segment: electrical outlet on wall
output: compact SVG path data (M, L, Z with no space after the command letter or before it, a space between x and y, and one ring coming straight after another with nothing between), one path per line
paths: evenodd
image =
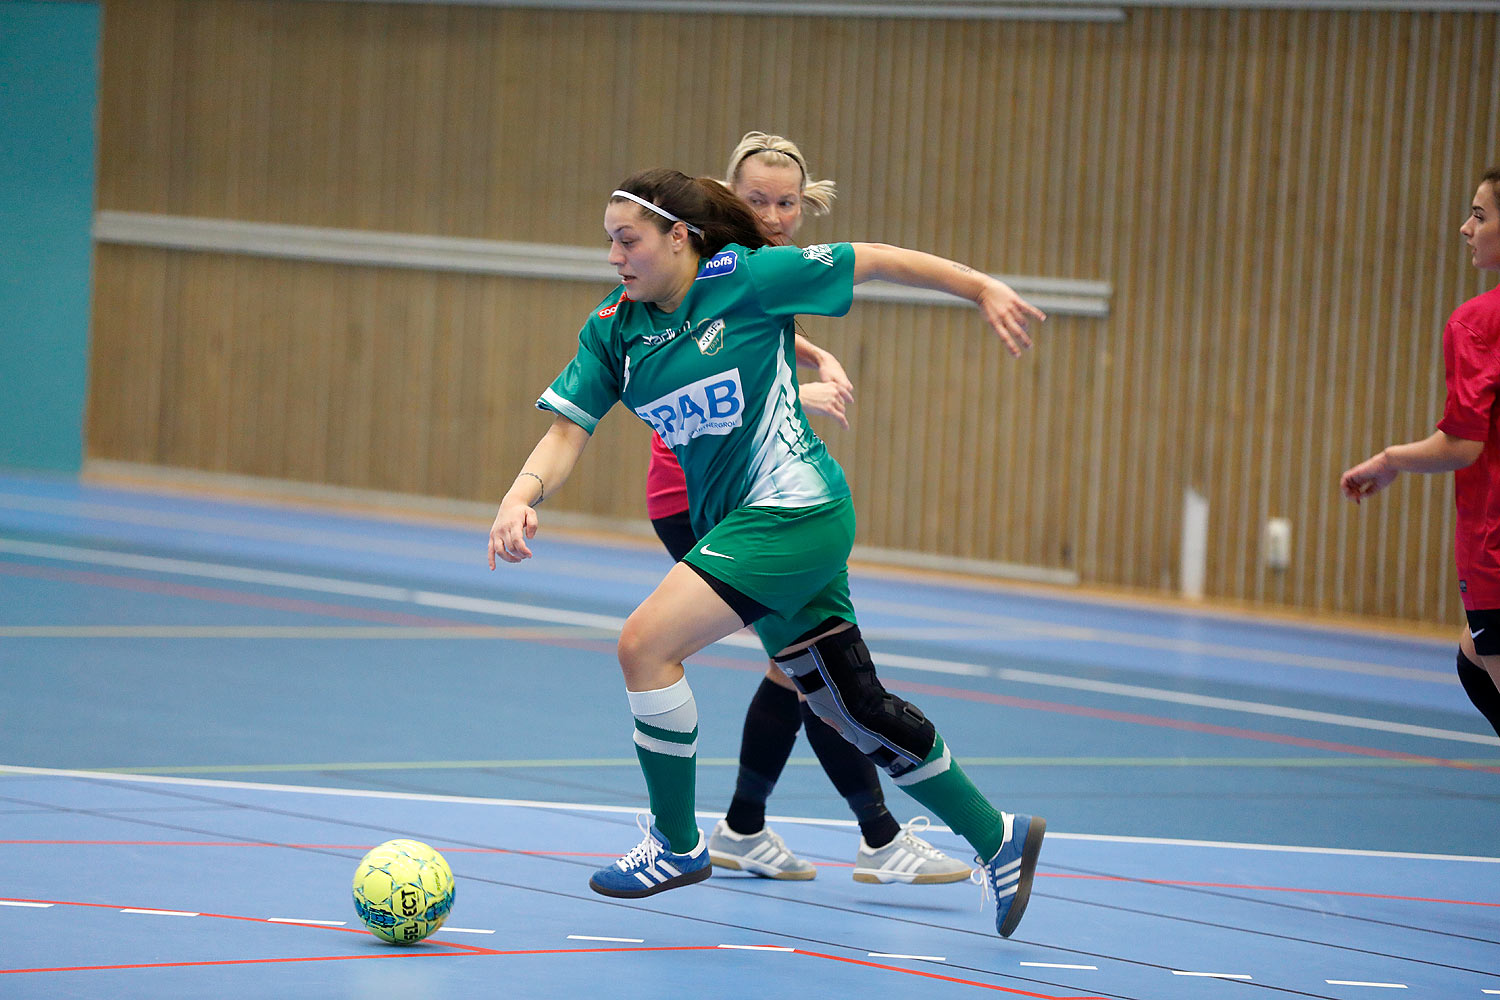
M1262 543L1262 557L1265 565L1269 570L1284 571L1289 568L1291 553L1291 523L1289 519L1280 517L1272 517L1266 522Z

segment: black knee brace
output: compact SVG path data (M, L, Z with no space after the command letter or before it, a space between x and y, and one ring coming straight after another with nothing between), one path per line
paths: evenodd
M919 709L886 691L877 676L867 648L856 626L819 640L802 652L776 658L777 665L793 680L815 713L874 762L894 776L907 772L922 763L935 746L936 730Z

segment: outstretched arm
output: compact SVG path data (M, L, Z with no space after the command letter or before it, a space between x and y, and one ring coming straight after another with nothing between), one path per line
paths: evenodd
M1391 484L1400 472L1435 473L1454 471L1471 465L1483 450L1484 442L1458 438L1439 430L1427 439L1388 447L1346 471L1340 476L1340 488L1345 497L1357 504L1365 497L1370 496Z
M1046 320L1045 314L1027 302L1005 283L965 265L922 252L877 243L852 243L855 255L854 283L877 279L914 287L933 289L973 301L1013 355L1018 355L1032 344L1028 329L1030 322Z
M569 476L590 438L588 431L565 417L558 415L526 461L501 503L489 535L488 561L491 570L495 569L497 555L505 562L516 563L533 555L525 542L534 537L539 524L535 506L558 490Z

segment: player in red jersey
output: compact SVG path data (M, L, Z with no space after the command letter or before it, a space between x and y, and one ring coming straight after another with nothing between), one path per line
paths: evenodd
M1459 677L1472 702L1500 735L1500 560L1500 407L1495 404L1500 386L1500 287L1465 302L1451 314L1442 334L1447 398L1436 432L1425 440L1390 446L1342 474L1340 485L1344 495L1356 503L1389 485L1400 472L1436 473L1454 471L1456 509L1455 556L1459 588L1469 627L1461 633L1457 662ZM1474 268L1500 273L1500 168L1486 171L1473 197L1469 215L1461 229Z

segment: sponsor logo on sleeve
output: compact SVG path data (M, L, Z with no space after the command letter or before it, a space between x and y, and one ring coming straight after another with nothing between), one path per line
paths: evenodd
M600 310L597 315L602 319L607 319L615 314L619 306L619 301Z
M725 250L708 259L702 266L696 280L700 280L717 277L732 273L737 265L737 252Z
M667 445L674 447L682 445L701 435L727 435L742 424L745 406L739 370L735 368L697 381L635 408L636 414L655 429Z
M832 246L825 244L814 244L802 250L802 257L811 261L816 260L830 267L834 265Z

